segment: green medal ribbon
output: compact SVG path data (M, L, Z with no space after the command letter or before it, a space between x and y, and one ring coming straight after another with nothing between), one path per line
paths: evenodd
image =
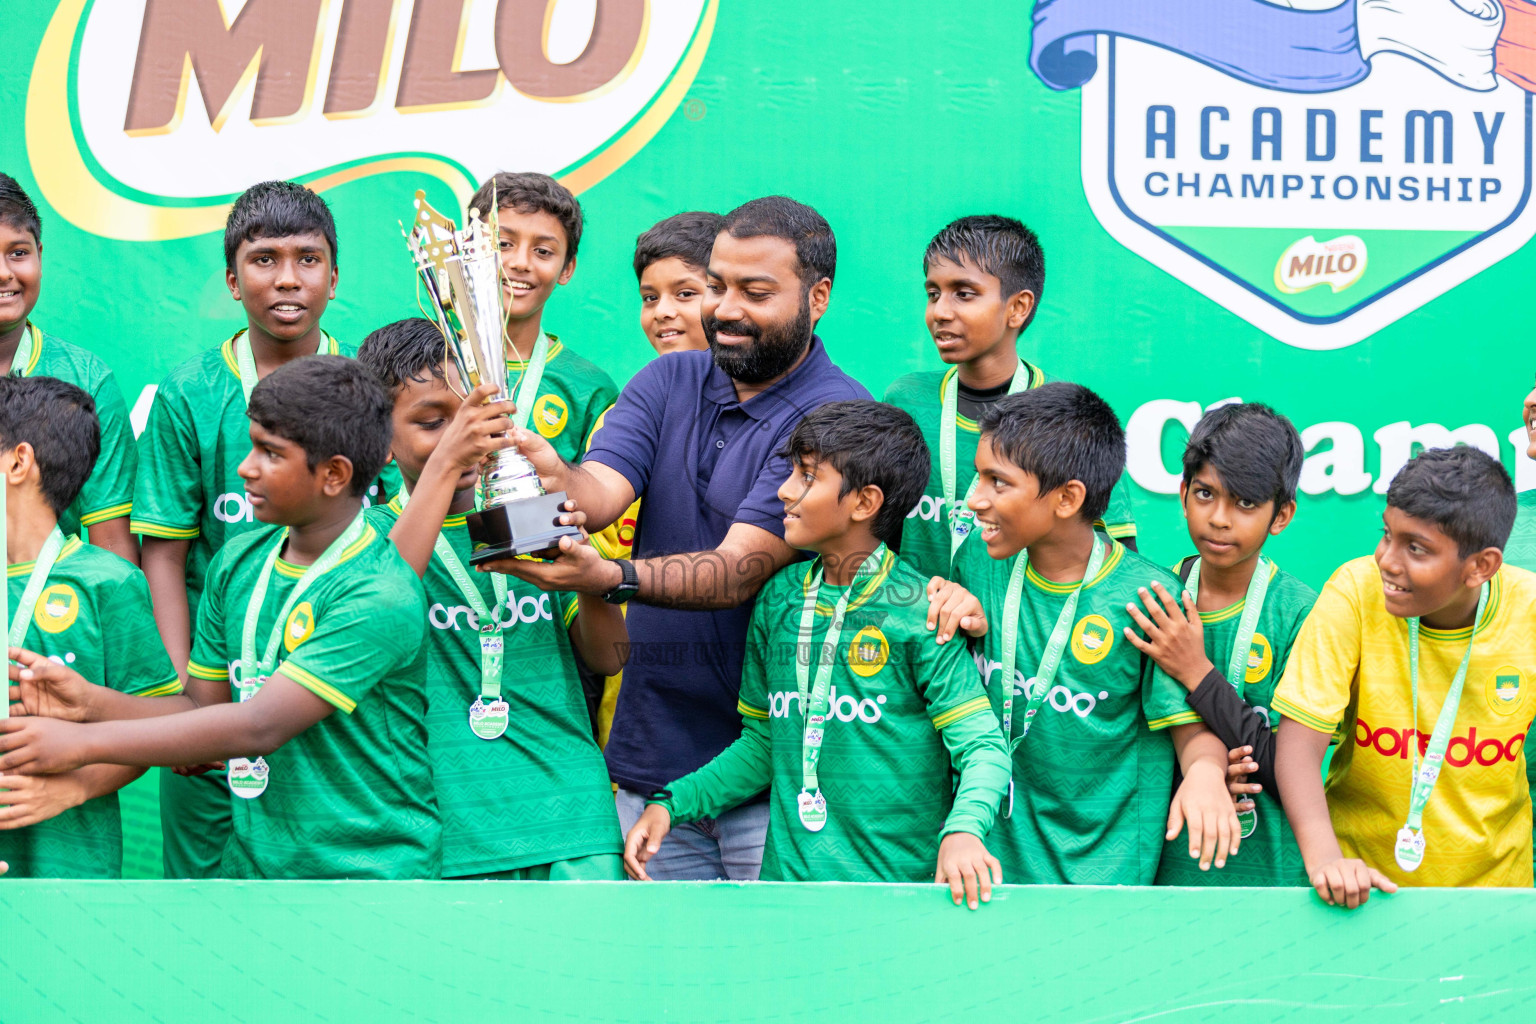
M267 556L246 608L241 647L241 678L237 684L241 702L251 699L260 689L266 676L275 669L277 652L286 620L309 585L336 566L347 548L365 533L368 527L360 510L358 515L328 546L318 559L305 570L282 606L271 630L267 646L259 662L255 653L257 624L276 561L290 533L286 528L280 531Z
M1017 737L1013 737L1014 680L1022 594L1028 560L1027 549L1018 556L1011 573L1005 597L1001 659L1003 695L1002 708L1002 732L1010 757L1009 803L1004 817L1011 817L1013 798L1012 762L1015 752L1024 741L1054 679L1074 621L1081 591L1099 573L1111 542L1102 544L1095 534L1093 548L1083 578L1068 596L1050 635L1033 680L1027 682L1028 698Z
M974 514L968 509L968 502L975 490L976 481L974 477L963 499L957 503L957 459L958 369L943 384L940 432L940 467L943 495L943 503L951 534L951 565L959 548L971 531L974 523ZM1030 366L1021 360L1014 374L1007 393L1012 395L1028 389L1033 375Z
M478 623L481 674L479 694L469 709L470 729L480 738L490 740L498 738L505 733L509 723L509 707L502 697L504 638L499 616L507 601L508 585L505 575L490 573L496 603L494 608L488 606L451 544L440 530L434 541L434 554L443 565L477 617ZM400 504L403 511L409 500L408 492L401 490Z
M1260 554L1245 595L1244 608L1225 675L1241 699L1245 692L1249 655L1274 565ZM1246 839L1256 830L1258 817L1255 809L1238 813L1241 839ZM1198 601L1201 560L1197 557L1192 566L1185 587Z
M26 325L12 359L10 375L17 377L25 377L27 366L31 359L36 348L41 345L38 329L29 322Z
M31 571L14 614L10 619L7 639L8 647L22 647L29 624L48 577L65 543L65 537L56 525L47 537ZM0 552L4 551L7 542L6 529L6 502L4 484L0 481ZM5 557L7 568L7 578L0 599L0 622L8 613L8 553ZM9 697L0 703L0 718L9 717ZM0 658L0 664L9 665L9 658ZM9 688L9 680L4 683Z
M796 675L800 709L804 716L802 751L802 769L803 785L798 797L799 818L808 831L820 831L827 822L826 800L819 790L818 762L829 712L830 681L837 659L839 641L848 603L861 578L878 574L892 554L883 542L856 568L850 584L834 607L828 631L817 653L817 670L812 684L809 664L818 592L823 579L824 565L818 563L807 589L799 629L799 646L796 661Z
M550 344L548 337L541 331L529 360L526 364L516 394L514 402L517 414L516 425L521 429L527 429L532 411L547 363Z
M1471 636L1437 719L1421 763L1418 742L1412 742L1409 809L1405 825L1398 831L1394 852L1397 863L1406 873L1416 870L1423 861L1425 849L1422 821L1423 813L1436 785L1450 739L1470 664L1473 640ZM1420 619L1408 618L1410 672L1414 721L1414 737L1418 735L1419 638ZM1481 587L1472 628L1474 635L1483 615L1491 586L1485 582Z
M247 330L243 329L231 337L231 345L234 350L244 397L248 406L253 389L259 381L253 353L247 334ZM322 344L323 354L332 355L339 354L339 347L335 339L322 330Z

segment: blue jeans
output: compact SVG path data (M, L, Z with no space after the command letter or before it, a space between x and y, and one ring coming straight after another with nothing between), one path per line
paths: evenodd
M763 801L738 807L717 816L674 825L657 852L646 865L646 872L655 880L757 880L760 872L769 814L769 803ZM627 835L645 809L645 799L641 794L621 788L616 792L616 807L622 831Z

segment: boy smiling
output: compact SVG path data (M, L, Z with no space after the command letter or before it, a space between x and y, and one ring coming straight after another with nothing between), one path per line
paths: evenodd
M73 504L60 517L60 529L67 536L80 534L83 527L90 542L138 564L139 551L128 526L133 497L136 454L127 409L110 368L97 355L41 331L30 319L41 295L43 270L40 215L29 196L13 178L0 172L0 375L54 377L79 386L91 396L101 425L100 457Z
M1350 907L1366 902L1373 887L1392 892L1398 885L1531 887L1532 883L1531 806L1525 771L1524 738L1536 709L1536 644L1530 636L1536 576L1504 563L1502 552L1517 510L1513 485L1501 464L1475 448L1426 449L1403 467L1390 485L1376 554L1347 562L1332 575L1298 636L1272 706L1284 716L1278 737L1276 775L1311 883L1325 901ZM1318 769L1333 736L1340 737L1325 786Z
M612 405L618 392L609 375L543 329L543 313L556 288L568 284L577 269L577 254L584 227L582 208L572 193L553 178L543 174L500 172L484 183L468 204L471 209L486 211L496 204L506 335L506 353L517 399L526 405L513 415L519 427L537 431L566 461L579 461L600 415Z
M738 705L744 726L741 737L709 763L655 794L626 839L626 868L638 879L673 825L732 807L770 788L770 821L761 877L768 880L947 881L953 901L977 909L1004 876L984 844L1006 784L1006 758L978 677L960 645L938 646L926 632L924 582L885 545L926 478L926 448L916 424L902 411L870 400L827 403L800 422L787 442L794 469L780 487L786 542L819 554L818 561L785 568L765 586L754 608Z
M976 655L1013 761L1010 801L988 840L1010 881L1040 884L1152 884L1165 838L1172 841L1188 825L1187 853L1203 869L1222 866L1239 845L1237 817L1225 782L1227 750L1185 703L1183 690L1120 635L1128 621L1127 599L1152 580L1174 586L1174 576L1094 529L1125 466L1124 434L1113 411L1100 397L1076 384L1050 383L1003 399L984 414L976 457L977 485L969 501L982 543L961 547L955 582L930 581L936 604L953 605L945 593L980 602L974 612L958 619L961 630L982 637ZM1175 758L1184 775L1170 806ZM938 639L947 643L948 626L940 626Z

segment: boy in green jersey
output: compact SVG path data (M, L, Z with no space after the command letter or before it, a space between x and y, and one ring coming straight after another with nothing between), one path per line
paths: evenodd
M141 571L121 558L64 533L58 522L89 480L102 437L91 397L82 389L56 378L0 376L0 517L0 536L8 569L0 622L14 656L53 659L120 692L150 696L180 692L177 675L156 634L147 588ZM57 775L0 774L0 857L21 877L120 878L123 852L117 790L142 774L143 769L97 763ZM13 699L34 698L9 710L16 715L46 711L33 695L13 690Z
M1307 870L1278 798L1274 777L1274 733L1280 718L1270 705L1298 631L1316 599L1315 591L1280 569L1261 549L1291 523L1296 510L1295 493L1305 453L1292 422L1262 404L1230 404L1211 411L1197 424L1184 451L1181 503L1197 555L1183 559L1176 570L1183 585L1181 600L1161 583L1140 591L1147 611L1132 607L1132 617L1146 638L1127 626L1125 637L1189 692L1187 702L1228 747L1239 805L1243 853L1218 874L1197 871L1177 837L1166 845L1156 882L1167 885L1307 885Z
M1536 573L1536 489L1528 489L1517 493L1517 513L1509 539L1504 549L1505 563ZM1522 412L1522 421L1527 432L1527 458L1536 459L1536 388L1525 396ZM1526 762L1528 783L1533 803L1536 806L1536 757L1528 756ZM1536 871L1536 825L1533 825L1533 871ZM1531 733L1527 735L1526 748L1530 748Z
M1010 882L1151 885L1164 843L1188 825L1188 856L1221 868L1238 846L1236 811L1225 782L1227 749L1186 704L1183 690L1122 637L1129 599L1155 580L1175 587L1175 576L1094 529L1125 466L1124 434L1112 409L1094 393L1074 384L1051 383L1005 398L983 414L976 460L978 484L970 500L982 542L961 548L954 583L931 582L936 605L952 607L946 592L973 602L959 629L981 638L976 656L1012 752L1011 814L1001 816L988 839ZM1185 776L1169 807L1175 757ZM949 641L948 625L939 625L938 640Z
M140 466L134 494L133 530L143 538L143 556L161 635L177 669L185 671L195 621L213 558L227 541L262 527L242 487L238 468L249 449L247 403L258 381L295 358L317 354L355 354L321 329L320 320L335 291L337 272L336 228L328 207L317 194L293 182L273 181L252 186L234 202L225 228L226 281L232 297L242 304L248 324L220 345L179 365L160 385L139 443ZM183 776L167 769L159 774L165 876L169 878L209 878L217 868L229 833L230 803L221 773ZM365 502L380 498L380 486L369 486Z
M79 722L25 717L0 724L0 769L45 773L96 763L162 766L227 760L234 825L219 870L228 877L250 879L418 879L439 877L442 835L426 744L426 607L420 582L387 538L363 519L363 495L387 459L392 401L351 358L319 356L282 365L255 387L249 405L251 450L239 468L247 496L262 522L284 527L243 534L226 544L210 566L189 664L188 695L147 700L84 684L77 674L41 659L22 660Z
M760 592L750 623L739 703L744 728L741 737L704 767L670 784L653 798L625 840L626 867L634 878L646 879L645 864L656 852L673 823L720 813L769 788L771 809L761 879L811 881L948 882L954 902L976 908L1005 877L984 844L1006 786L1008 762L980 681L961 645L937 646L926 628L925 580L886 546L926 480L927 454L920 430L907 414L889 405L860 400L828 403L801 420L787 443L792 472L780 488L787 542L821 557L784 568Z
M952 222L934 237L924 255L927 325L946 370L915 371L894 381L884 399L910 413L921 426L933 458L925 493L908 513L899 543L902 557L923 575L949 578L956 554L975 526L965 498L975 479L974 462L980 415L1006 395L1040 386L1051 378L1019 355L1019 339L1036 315L1043 290L1045 267L1043 252L1035 233L1015 219L997 216L968 216ZM1099 525L1134 551L1136 534L1128 488L1123 478L1116 483Z
M526 406L514 414L520 426L537 431L567 462L579 462L598 419L616 400L618 391L609 375L542 329L543 310L557 287L567 284L575 273L577 252L583 229L582 209L572 192L545 174L500 172L484 183L469 202L470 209L489 210L495 203L501 259L506 354L512 377L518 380L514 397Z
M622 613L596 596L545 593L514 578L470 570L471 543L464 516L475 509L475 489L485 457L508 444L510 402L487 403L495 385L483 384L461 400L456 369L444 364L444 341L435 324L418 318L393 323L370 334L359 350L358 360L393 396L391 449L406 488L387 504L368 509L367 520L391 539L425 583L428 606L427 731L437 797L443 821L443 877L622 880L621 837L606 765L592 734L576 670L573 648L596 670L609 675L620 670L628 641Z
M51 376L78 385L92 397L100 423L101 451L92 473L69 508L59 516L59 527L65 536L79 535L83 527L90 542L138 564L140 554L129 527L137 457L127 409L110 368L93 353L41 332L29 319L39 299L42 279L41 223L36 207L21 186L11 177L0 172L0 376Z

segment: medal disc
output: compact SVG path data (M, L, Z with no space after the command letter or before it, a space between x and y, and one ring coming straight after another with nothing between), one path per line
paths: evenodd
M228 761L227 784L234 795L243 799L254 799L262 795L268 785L270 768L261 756L254 761L244 758L235 758Z
M494 740L504 735L507 730L509 722L509 704L498 697L487 704L477 697L468 712L469 724L472 731L477 737L486 740Z
M1413 872L1422 864L1425 853L1425 840L1422 832L1405 826L1398 831L1394 851L1394 857L1400 868L1406 872Z
M1238 820L1240 828L1240 839L1247 839L1255 832L1257 825L1257 810L1238 812Z
M824 828L828 817L825 799L819 791L813 794L803 790L797 796L799 818L806 829L813 832L818 832Z

